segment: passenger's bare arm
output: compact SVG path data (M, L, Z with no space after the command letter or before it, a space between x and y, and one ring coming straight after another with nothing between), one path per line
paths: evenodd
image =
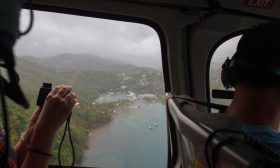
M14 147L15 151L17 155L17 167L19 167L20 168L27 154L27 151L28 145L30 141L34 131L36 124L37 121L42 109L39 106L33 113L31 120L28 126L24 132L21 138Z
M22 168L47 168L48 166L49 154L51 154L51 149L53 142L55 136L58 130L61 126L67 119L70 114L72 109L76 102L76 97L74 93L73 94L71 86L59 85L51 91L47 98L38 118L31 137L30 138L30 142L28 146L28 150L26 152L26 156L22 164Z

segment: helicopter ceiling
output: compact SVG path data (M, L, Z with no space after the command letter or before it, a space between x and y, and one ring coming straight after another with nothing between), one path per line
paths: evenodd
M233 12L237 11L242 12L254 14L270 17L280 18L280 13L279 9L280 5L279 1L275 0L237 0L233 1L227 0L126 0L124 1L142 3L160 5L170 6L185 7L198 7L207 8L211 9L211 7L217 9L221 11L225 10L229 10Z

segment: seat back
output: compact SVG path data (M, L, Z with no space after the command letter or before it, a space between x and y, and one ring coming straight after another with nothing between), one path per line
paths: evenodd
M238 168L253 167L267 167L268 163L271 166L275 165L279 166L278 161L273 159L277 157L272 154L270 156L270 151L266 151L257 148L253 145L245 141L242 130L242 126L240 122L224 114L218 113L214 114L201 112L196 108L196 104L187 100L183 100L182 98L176 98L172 97L167 100L168 110L171 115L176 127L178 137L177 138L181 145L177 147L182 150L181 154L183 159L183 167L195 167L199 168L208 167L205 150L207 147L208 152L207 153L210 163L214 163L223 167L234 167ZM216 132L226 130L237 133L223 132L214 134ZM187 96L183 96L186 98L191 98ZM209 142L209 136L212 136L210 140ZM208 141L209 145L205 146ZM214 149L216 153L212 153ZM215 161L212 160L214 156Z

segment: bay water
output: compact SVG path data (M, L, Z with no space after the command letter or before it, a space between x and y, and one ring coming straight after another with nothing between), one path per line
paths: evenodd
M167 134L165 105L158 102L146 102L142 100L136 100L132 107L120 108L116 110L117 115L107 124L91 131L89 137L88 144L88 148L84 153L84 158L82 164L84 166L89 166L109 168L162 168L167 166Z

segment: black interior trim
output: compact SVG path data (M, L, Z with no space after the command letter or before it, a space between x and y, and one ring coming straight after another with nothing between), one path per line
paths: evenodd
M197 23L193 23L193 24L187 26L186 31L186 40L187 38L186 42L187 52L186 58L187 56L187 63L186 61L187 68L185 68L186 74L187 75L188 75L189 80L188 85L189 83L189 91L188 95L191 95L189 96L194 97L193 92L193 84L192 82L193 78L192 73L193 75L192 70L191 59L190 55L191 51L191 27Z
M212 92L212 98L221 99L233 99L234 97L234 91L230 90L225 90L213 89Z
M109 1L117 1L121 2L139 4L143 5L156 6L164 7L169 8L179 8L177 9L186 8L190 8L188 7L195 8L201 8L201 6L190 5L186 4L180 4L164 2L155 2L155 1L153 2L145 0L141 1L133 0L106 0ZM207 5L207 4L203 7L205 8Z
M170 94L167 98L166 102L167 108L167 118L168 126L167 131L168 129L168 159L167 168L170 168L175 166L178 158L178 151L177 134L177 128L174 120L172 116L170 110L169 112L168 101L171 97L172 98Z
M228 106L223 105L219 104L206 102L200 101L190 98L187 97L174 95L175 96L171 96L174 97L172 98L184 100L190 102L192 102L199 105L205 106L207 107L216 109L220 111L220 113L224 113L226 109Z

